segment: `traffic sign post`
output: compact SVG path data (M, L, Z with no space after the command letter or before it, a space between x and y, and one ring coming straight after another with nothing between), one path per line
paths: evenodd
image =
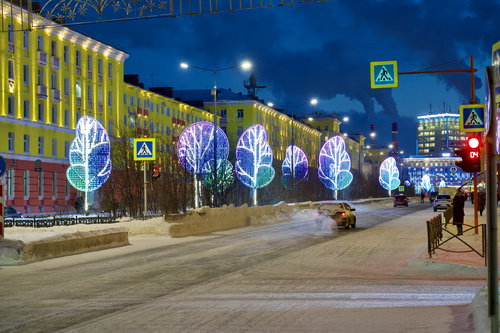
M485 132L485 104L470 104L468 105L460 105L460 132Z
M385 61L381 62L370 62L370 75L371 87L372 89L383 88L394 88L398 87L398 68L397 61Z
M134 139L133 146L134 154L133 156L135 161L143 161L143 167L144 201L144 207L143 212L145 217L147 214L147 167L146 165L147 161L154 161L156 158L156 146L154 138L143 138L139 139Z

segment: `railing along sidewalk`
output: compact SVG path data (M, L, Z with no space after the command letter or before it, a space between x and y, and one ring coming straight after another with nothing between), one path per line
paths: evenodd
M474 226L466 224L462 224L463 227L469 227L468 229L464 229L463 233L477 228L481 228L481 253L460 237L461 235L452 233L452 232L442 227L443 226L442 219L442 215L439 215L426 222L427 226L428 250L430 259L437 248L445 252L461 253L474 252L485 259L485 267L487 263L486 250L486 229L484 224ZM456 238L470 249L462 251L443 249L442 246L451 240ZM443 240L443 231L452 236Z

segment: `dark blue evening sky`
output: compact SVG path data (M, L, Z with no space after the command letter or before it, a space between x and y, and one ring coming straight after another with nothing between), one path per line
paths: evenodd
M376 145L390 144L392 122L398 122L401 148L411 155L415 153L416 117L431 112L457 112L460 104L468 104L470 100L470 79L467 73L414 75L399 76L399 88L385 89L370 89L369 62L374 61L397 60L400 72L431 70L466 69L469 65L469 56L474 56L476 68L476 94L479 102L484 103L484 67L491 63L491 46L500 39L500 2L496 0L332 0L319 3L214 14L86 25L72 27L126 52L131 56L125 63L125 74L139 74L145 86L171 86L175 89L191 89L210 88L213 84L212 73L190 69L181 69L179 63L185 61L195 66L216 69L237 65L244 59L252 61L259 83L268 86L257 95L269 103L294 105L301 104L316 96L320 103L313 109L304 108L297 112L305 113L312 111L351 116L351 120L341 126L343 132L369 134L369 124L375 124L377 134ZM243 82L251 74L235 69L218 74L218 86L246 93Z

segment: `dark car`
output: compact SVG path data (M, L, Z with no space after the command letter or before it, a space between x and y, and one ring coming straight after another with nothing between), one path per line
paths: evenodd
M393 207L402 206L408 207L408 204L409 200L406 195L402 194L396 194L394 197L393 202Z
M22 214L14 209L12 206L9 206L5 208L4 213L4 218L18 218L22 217Z
M429 199L430 203L433 203L436 197L439 193L440 192L430 192L429 195Z

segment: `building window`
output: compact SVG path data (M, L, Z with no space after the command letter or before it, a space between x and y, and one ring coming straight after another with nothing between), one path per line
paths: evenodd
M41 155L41 157L44 153L44 137L40 136L38 138L38 155Z
M30 136L26 134L24 134L23 139L23 150L25 154L29 154L30 138Z
M38 171L38 196L39 198L43 198L44 190L43 192L44 188L43 188L44 186L43 182L44 178L43 175L43 171Z
M58 117L57 112L57 108L56 106L52 106L52 124L57 124Z
M14 111L15 105L14 96L9 96L8 99L8 115L10 116L14 116Z
M14 37L13 24L8 24L8 42L10 43L14 43Z
M57 172L52 172L52 197L55 198L57 197Z
M103 89L100 87L98 87L98 104L102 106L103 104Z
M81 82L78 80L77 79L75 88L76 98L80 98L82 97L82 93Z
M113 73L113 65L112 63L108 63L108 78L111 79L112 79Z
M75 55L75 62L77 67L81 67L81 52L80 50L76 50Z
M69 46L65 45L63 47L63 60L65 64L68 64L69 58Z
M102 59L98 59L98 74L101 75L102 75L102 69L103 69L102 67L103 63Z
M242 126L238 126L237 129L237 135L238 137L242 135L243 131L243 127Z
M23 105L23 115L24 119L29 119L30 117L30 101L28 100L24 100Z
M225 109L221 109L220 112L220 117L226 117L227 115L227 110Z
M64 146L64 157L67 158L69 157L69 153L70 143L69 141L65 141Z
M53 89L57 89L57 75L54 73L52 73L51 76L51 88Z
M8 61L8 78L12 80L14 80L15 75L14 74L14 61L10 59Z
M111 108L112 108L113 102L113 95L112 91L108 91L108 107Z
M9 132L8 135L8 151L10 152L14 152L15 142L15 133L13 132Z
M244 110L242 109L238 109L237 112L237 117L238 119L242 119L244 116Z
M14 170L12 169L8 169L7 172L7 193L8 197L12 199L14 196L14 190L15 186L14 181Z
M28 50L29 48L29 35L30 31L28 30L24 30L23 35L23 46L25 50Z
M88 85L87 88L87 99L88 101L92 101L92 87L93 89L92 85Z
M87 65L88 71L92 71L92 55L89 54L87 57Z
M65 96L69 96L69 79L70 78L66 77L64 79L64 94Z
M123 102L126 106L127 102L127 96L125 93L123 96L124 98Z
M38 68L37 74L38 72L37 79L38 79L37 84L40 85L44 85L44 72L42 68Z
M70 116L69 111L70 110L66 109L64 111L64 125L65 127L69 127L69 120Z
M27 64L23 65L23 81L25 85L29 85L30 79L30 74L29 65L25 65Z
M134 106L134 96L130 96L130 106Z
M37 43L38 51L43 51L44 49L43 36L39 35L38 36Z
M65 178L65 194L66 198L69 198L70 194L70 184L67 178Z
M53 40L51 42L51 55L53 56L57 56L57 42Z
M23 179L23 195L25 199L29 198L29 170L24 170Z
M52 139L52 157L57 157L57 139Z
M43 122L44 120L44 104L42 103L38 103L38 120L39 122Z

